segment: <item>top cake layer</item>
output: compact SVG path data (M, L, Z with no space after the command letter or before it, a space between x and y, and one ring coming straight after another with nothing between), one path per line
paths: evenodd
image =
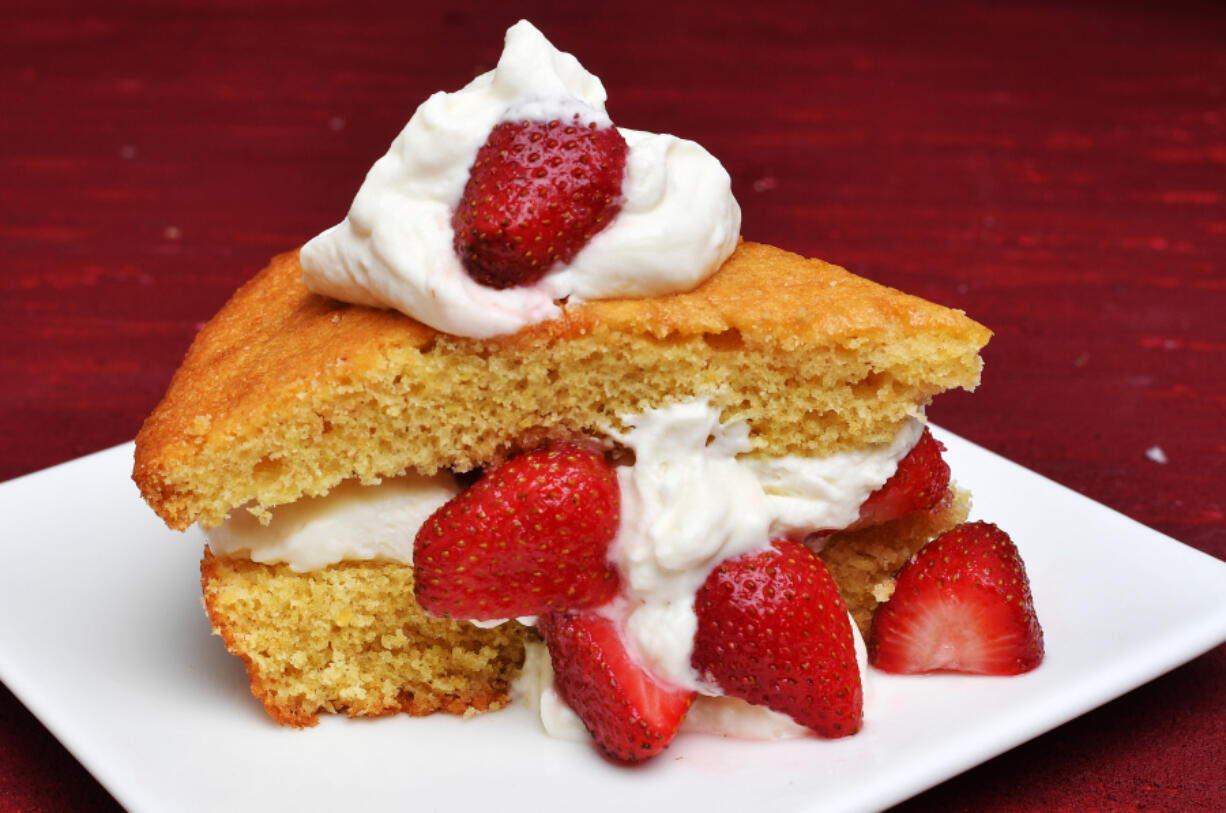
M282 255L242 287L196 337L167 394L138 434L134 477L147 501L172 528L219 524L231 510L248 503L256 510L324 493L346 478L370 482L411 469L428 474L443 468L466 471L553 436L604 436L608 428L624 429L620 418L696 397L709 397L727 420L746 420L755 454L819 456L892 440L904 421L943 389L976 386L981 366L978 354L991 332L961 313L865 280L835 266L760 244L743 243L717 274L690 292L647 299L602 301L563 307L563 316L502 337L480 340L445 335L398 313L346 304L310 293L302 284L297 252Z

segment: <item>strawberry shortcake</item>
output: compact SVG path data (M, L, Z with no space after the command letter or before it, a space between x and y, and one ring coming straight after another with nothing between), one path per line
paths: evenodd
M631 762L658 754L685 728L749 736L848 736L860 729L868 660L894 671L945 669L1006 673L1035 667L1043 646L1019 559L990 528L963 524L969 507L924 422L924 407L941 390L976 386L989 331L963 314L867 281L832 265L740 239L740 215L725 168L693 141L614 126L600 81L523 21L510 29L499 65L461 90L431 96L370 171L345 219L249 280L203 329L137 441L134 477L148 502L172 528L203 527L202 587L212 627L246 664L253 693L278 722L307 727L324 711L360 716L492 711L516 696L538 707L547 731L583 730L608 754ZM933 539L968 578L927 576L920 549ZM996 591L989 575L1006 570L1013 581ZM933 580L957 589L928 593Z

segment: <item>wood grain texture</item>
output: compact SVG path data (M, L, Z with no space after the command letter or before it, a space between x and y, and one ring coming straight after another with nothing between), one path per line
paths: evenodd
M430 91L456 88L496 60L505 26L524 15L603 78L617 123L694 137L726 163L744 210L746 236L839 263L863 275L965 310L996 331L980 391L944 397L930 413L939 424L1221 559L1226 555L1226 6L1212 2L756 3L737 5L633 0L610 10L525 1L513 16L499 4L167 0L105 4L8 0L0 33L0 375L0 480L130 439L158 399L195 331L250 273L342 216L365 171ZM900 810L1222 809L1226 742L1226 648L1220 647L1179 670L900 806ZM97 810L115 804L11 695L0 689L0 810Z

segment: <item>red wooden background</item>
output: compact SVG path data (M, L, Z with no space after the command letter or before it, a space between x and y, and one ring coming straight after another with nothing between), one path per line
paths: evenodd
M609 7L523 1L511 12L501 4L379 3L265 0L84 3L4 1L0 42L0 481L130 439L161 394L197 327L269 257L341 218L364 173L426 94L457 87L496 61L504 27L524 15L606 81L615 122L694 137L725 161L744 210L745 236L833 260L867 276L964 309L997 331L980 391L944 397L929 413L940 424L1197 548L1226 559L1226 4L1205 2L700 3L637 0ZM1226 648L1220 647L1148 685L914 799L901 810L1218 809L1226 808ZM0 810L93 810L115 805L109 797L8 692L0 686Z

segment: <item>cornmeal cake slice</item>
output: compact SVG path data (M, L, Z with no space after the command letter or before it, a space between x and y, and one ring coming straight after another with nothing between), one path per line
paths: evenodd
M838 267L746 241L713 277L689 292L638 300L614 300L566 305L562 316L502 337L478 340L443 334L397 312L349 305L311 293L303 286L297 252L280 256L238 292L197 337L163 399L137 437L134 478L146 500L171 528L214 527L245 511L267 522L280 505L321 497L347 481L373 484L408 473L470 472L555 439L588 438L604 442L614 456L628 417L703 398L728 422L748 426L749 458L820 457L887 445L944 389L976 387L989 331L963 314L860 278ZM205 600L214 628L247 664L253 692L279 722L309 726L320 711L367 715L497 708L523 660L525 629L514 623L490 629L424 616L414 603L411 563L383 558L341 562L309 571L206 552L201 568ZM921 544L966 517L966 496L952 491L938 506L879 526L833 534L821 552L862 630L889 591L892 572Z

